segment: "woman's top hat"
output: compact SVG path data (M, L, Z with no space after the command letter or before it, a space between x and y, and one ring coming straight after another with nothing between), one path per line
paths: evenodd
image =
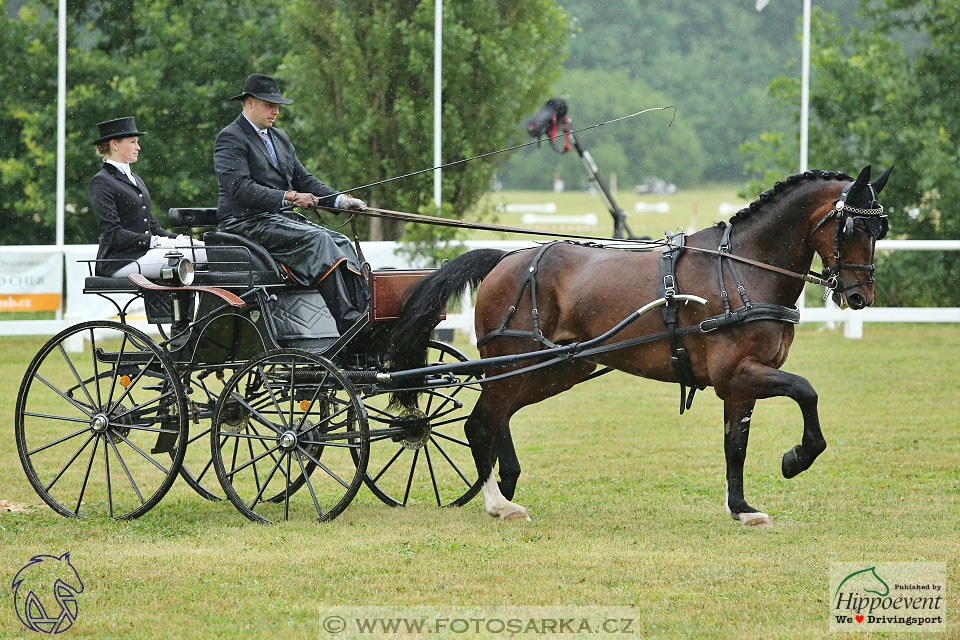
M134 117L130 116L98 123L99 137L93 144L97 144L108 140L129 137L138 137L146 134L144 132L138 131L136 126Z
M231 98L231 100L240 100L249 95L264 101L276 104L292 104L293 100L282 97L277 81L272 77L260 74L251 74L246 81L242 93Z

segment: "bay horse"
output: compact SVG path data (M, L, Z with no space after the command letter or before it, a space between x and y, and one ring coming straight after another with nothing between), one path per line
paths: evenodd
M703 331L702 322L760 307L795 308L816 253L825 267L823 278L838 304L859 310L873 303L873 258L875 242L887 232L887 220L877 198L893 169L892 165L872 184L868 165L854 181L844 173L813 170L790 176L729 220L687 236L685 246L675 263L675 290L704 298L708 305L675 305L677 325L691 328L677 339L688 354L692 386L711 386L724 404L724 450L726 461L726 511L743 525L770 525L770 516L750 506L744 498L743 469L753 408L758 399L787 395L799 405L803 420L802 442L782 455L782 474L789 479L807 469L826 448L817 411L818 394L807 379L781 370L794 337L793 320L758 318ZM393 332L392 365L398 370L423 366L427 342L447 299L470 285L476 287L475 326L483 359L587 341L603 334L638 309L664 294L660 252L635 252L557 242L549 246L508 253L488 248L466 252L412 288ZM670 341L659 339L486 382L464 429L475 461L487 514L504 519L530 519L525 507L511 501L520 469L509 438L509 422L516 411L572 388L601 366L665 382L682 382ZM612 341L635 339L664 331L666 319L649 312L624 328ZM484 368L486 379L527 366L530 361ZM416 398L400 393L393 398L399 404L411 404ZM499 455L501 482L493 471Z

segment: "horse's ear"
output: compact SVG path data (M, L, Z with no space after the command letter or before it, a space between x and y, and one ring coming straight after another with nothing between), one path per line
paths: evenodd
M67 561L69 564L70 555L68 551L58 558L62 561Z
M873 185L875 194L879 194L884 187L888 180L889 176L893 169L895 165L891 165L888 169L884 171L880 177L874 182L871 184Z
M853 186L851 189L851 192L857 191L859 189L866 186L869 182L870 175L871 171L871 165L868 165L862 169Z

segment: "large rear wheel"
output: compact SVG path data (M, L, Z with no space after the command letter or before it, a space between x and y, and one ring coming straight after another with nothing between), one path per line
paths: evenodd
M476 478L476 466L464 433L464 423L473 410L481 390L479 373L462 373L437 376L434 381L457 383L453 386L433 388L428 385L420 397L416 408L401 410L389 406L386 393L364 398L371 425L371 450L365 482L372 492L385 503L392 506L405 506L411 503L432 503L438 506L463 506L479 492L480 483ZM430 341L427 364L436 365L467 361L468 357L455 347L439 341Z
M186 451L186 400L174 366L164 351L143 332L124 324L108 321L96 321L77 324L49 340L32 360L23 379L16 404L15 434L18 451L26 476L42 499L57 512L71 518L104 516L121 519L137 518L158 503L174 482ZM67 348L82 340L83 351L73 353Z

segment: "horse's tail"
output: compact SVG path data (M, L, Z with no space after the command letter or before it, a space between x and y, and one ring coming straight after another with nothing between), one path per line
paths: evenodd
M425 366L429 340L434 327L439 323L441 314L449 298L462 295L468 285L475 288L498 264L506 252L494 249L478 249L461 255L412 287L406 298L398 319L393 325L391 331L391 346L388 359L394 370L407 370ZM398 392L392 395L392 404L409 407L414 406L418 394L414 392Z

